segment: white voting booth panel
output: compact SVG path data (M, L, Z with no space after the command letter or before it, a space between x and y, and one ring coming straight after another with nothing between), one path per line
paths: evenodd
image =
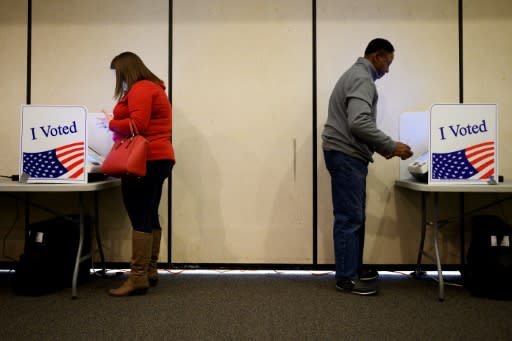
M401 115L400 122L400 140L410 145L415 154L412 159L400 162L400 179L412 179L413 177L407 167L413 162L419 159L428 161L428 184L486 184L497 180L498 168L497 104L434 104L429 112L408 112Z
M497 106L493 104L438 104L432 106L430 114L430 162L429 183L469 183L473 184L486 183L491 179L497 179L497 145Z
M113 145L113 134L103 123L101 119L105 115L102 113L91 113L89 112L87 116L87 139L88 151L87 156L88 160L87 165L87 169L89 173L101 172L101 165L103 162L105 157L110 151Z
M409 145L414 153L413 157L410 159L400 161L400 172L399 179L414 179L408 169L409 164L415 161L419 158L423 158L426 153L428 160L429 144L429 135L430 131L429 112L407 112L400 115L399 132L399 139L400 141Z
M87 117L87 109L83 106L69 106L63 105L59 106L41 105L23 105L21 112L21 122L20 165L19 169L20 181L31 183L87 183L86 163L87 137L86 125Z

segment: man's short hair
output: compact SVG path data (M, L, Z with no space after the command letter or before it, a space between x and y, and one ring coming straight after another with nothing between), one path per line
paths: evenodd
M365 55L368 55L376 52L383 51L387 52L388 53L392 53L394 52L394 48L392 44L387 40L382 38L376 38L369 42L369 43L365 50Z

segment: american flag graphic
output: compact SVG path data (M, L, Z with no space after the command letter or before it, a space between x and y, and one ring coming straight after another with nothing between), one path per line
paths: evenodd
M432 153L432 160L433 165L432 169L432 179L487 179L494 174L494 164L495 150L493 141L488 141L471 146L464 149L446 153Z
M83 141L77 142L58 147L50 150L33 153L23 152L23 171L33 178L49 178L72 179L77 179L84 173L85 149Z

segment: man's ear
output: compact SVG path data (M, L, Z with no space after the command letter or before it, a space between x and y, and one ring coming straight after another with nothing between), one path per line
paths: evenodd
M379 57L386 57L386 53L384 51L380 50L380 51L375 52L375 59L377 59Z
M366 59L370 61L373 65L375 65L377 57L378 52L374 52L374 53L369 54L365 56Z

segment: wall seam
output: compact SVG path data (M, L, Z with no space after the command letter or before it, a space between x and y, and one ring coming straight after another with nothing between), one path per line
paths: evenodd
M313 239L313 260L312 258L313 265L316 269L318 263L318 200L317 202L318 194L318 175L317 162L318 156L317 150L318 146L317 139L317 38L316 5L316 0L312 0L312 171L312 196L313 194L312 203L312 216L313 223L312 227Z
M32 47L31 49L32 41L32 0L27 0L27 58L26 73L27 71L26 78L26 104L31 104L31 63Z

